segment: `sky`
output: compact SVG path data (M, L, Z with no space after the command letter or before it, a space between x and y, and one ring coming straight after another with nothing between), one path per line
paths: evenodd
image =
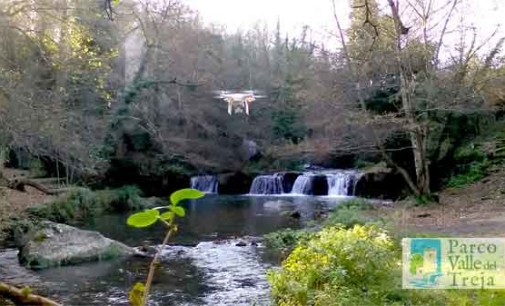
M275 25L279 19L282 31L295 35L300 32L303 25L307 25L311 28L312 37L325 43L326 46L334 47L338 44L335 37L328 33L336 34L336 25L333 15L331 0L181 0L198 11L203 21L208 24L218 24L226 27L227 31L232 32L239 30L245 31L259 21L267 24L270 29L275 29ZM505 0L462 0L466 6L460 7L465 10L463 21L469 25L474 25L477 29L479 39L486 40L495 29L497 24L503 22L505 27ZM350 23L350 0L335 0L337 14L343 27L347 28ZM454 28L461 19L461 11L454 17ZM437 7L449 0L434 0ZM505 35L504 27L500 27L500 34ZM385 6L384 0L379 0L380 5ZM404 6L407 0L399 0Z

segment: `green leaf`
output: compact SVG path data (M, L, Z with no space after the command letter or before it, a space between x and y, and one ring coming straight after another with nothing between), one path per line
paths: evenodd
M166 212L160 215L160 218L166 221L172 220L173 219L175 215L174 212L170 211Z
M143 283L137 282L134 286L129 292L128 298L131 306L142 306L143 299L145 291L145 286Z
M28 286L24 286L21 291L22 294L25 298L29 296L27 295L30 295L32 291L30 287Z
M185 215L185 209L183 207L177 206L169 206L169 209L178 216L180 217L184 217Z
M113 0L113 4L116 5L118 5L120 1L121 0Z
M177 205L180 201L184 200L193 199L197 199L202 198L205 194L199 190L193 189L187 188L189 189L183 189L176 191L170 195L170 200L173 205Z
M140 228L149 226L153 224L157 221L160 214L158 210L147 210L142 212L136 213L128 217L127 222L128 226L136 227Z

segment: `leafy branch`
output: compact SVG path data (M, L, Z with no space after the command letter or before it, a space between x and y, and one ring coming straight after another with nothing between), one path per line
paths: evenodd
M159 257L161 252L168 242L170 238L177 230L177 226L175 222L176 217L185 217L185 209L178 204L184 200L197 199L201 198L205 195L200 191L193 189L181 189L171 194L170 199L170 205L158 207L133 214L127 220L127 224L132 227L141 228L148 227L158 222L160 222L166 225L167 231L160 247L151 261L148 274L145 285L139 282L135 284L129 293L129 301L132 306L143 306L147 304L149 293L154 276L155 269L159 264ZM162 213L159 211L165 211Z

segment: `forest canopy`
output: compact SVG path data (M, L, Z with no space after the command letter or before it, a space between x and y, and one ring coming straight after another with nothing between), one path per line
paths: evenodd
M359 162L375 163L382 161L402 175L413 194L423 194L440 185L445 178L440 176L455 159L459 149L481 134L484 127L499 121L505 97L502 88L505 81L501 49L504 39L495 36L481 44L476 38L476 29L461 24L455 29L448 29L463 1L415 1L399 4L392 0L380 5L374 0L352 0L351 27L344 29L335 11L334 36L340 47L332 50L310 37L308 26L297 36L287 36L279 22L273 30L259 23L252 29L231 34L218 26L208 26L182 1L126 1L43 0L30 2L2 0L0 58L0 145L4 150L37 158L50 173L60 172L71 180L93 177L103 177L113 169L134 169L140 175L184 175L208 171L217 172L290 168L305 162L340 167L356 167ZM214 97L214 90L261 90L267 98L254 102L250 116L228 116L224 102ZM448 30L459 33L461 41L448 51L445 41ZM252 162L244 147L253 142L260 153Z

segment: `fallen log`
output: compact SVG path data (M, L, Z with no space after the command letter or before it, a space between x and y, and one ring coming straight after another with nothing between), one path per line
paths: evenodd
M21 289L3 282L0 282L0 296L4 296L12 300L17 303L32 305L37 306L62 306L62 305L52 300L29 292L30 290L26 288Z
M40 184L32 180L27 179L23 179L19 180L17 179L13 179L15 180L8 181L7 187L13 189L15 189L19 191L25 191L25 186L30 186L48 195L56 195L61 193L65 191L65 189L57 189L51 190Z
M64 188L60 189L49 189L37 182L33 180L22 178L9 179L3 175L3 174L0 170L0 186L6 187L12 189L24 192L25 191L25 186L29 186L34 188L48 195L57 195L68 190Z

